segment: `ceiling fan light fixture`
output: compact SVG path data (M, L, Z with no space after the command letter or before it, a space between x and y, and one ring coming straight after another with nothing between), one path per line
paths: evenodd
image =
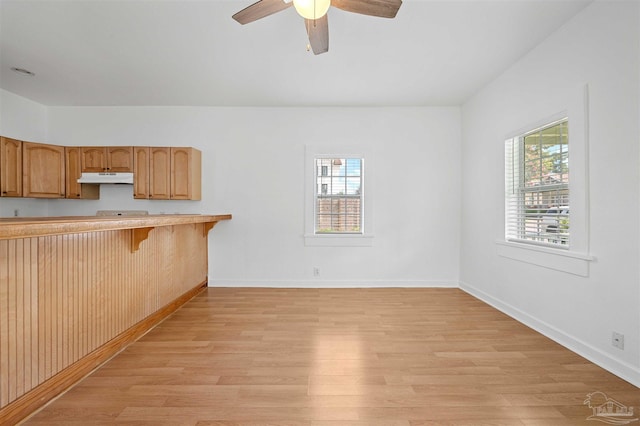
M294 7L299 14L306 19L315 20L323 17L327 12L331 4L331 0L293 0Z

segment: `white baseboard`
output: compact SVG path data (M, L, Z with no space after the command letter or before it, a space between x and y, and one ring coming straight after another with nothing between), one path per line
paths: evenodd
M503 302L464 282L460 282L459 287L462 290L488 304L563 346L623 379L637 387L640 387L640 368L615 358L599 349L558 329L550 324L545 322L526 313L515 307Z
M224 279L209 279L208 287L255 287L278 288L458 288L458 281L401 280L246 280Z

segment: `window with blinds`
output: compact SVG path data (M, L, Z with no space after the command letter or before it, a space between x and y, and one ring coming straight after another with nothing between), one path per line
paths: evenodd
M316 180L315 211L315 234L344 233L362 233L363 215L362 201L363 173L363 158L315 158Z
M570 231L568 123L566 118L505 141L505 235L507 240L544 245L561 248L569 248Z

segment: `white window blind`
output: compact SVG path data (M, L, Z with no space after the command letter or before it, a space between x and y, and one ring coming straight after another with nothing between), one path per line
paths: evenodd
M363 158L315 158L316 180L315 203L315 234L344 233L363 233L363 210L362 206L363 190Z
M570 233L569 176L569 163L568 124L567 119L563 119L505 141L505 236L507 240L517 241L569 249Z

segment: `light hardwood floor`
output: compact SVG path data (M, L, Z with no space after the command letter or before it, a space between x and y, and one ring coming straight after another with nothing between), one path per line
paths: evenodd
M458 289L231 289L209 288L120 354L24 423L28 425L272 425L365 425L370 426L443 425L564 425L605 424L587 419L594 411L583 403L590 392L600 391L624 405L640 407L640 390Z

